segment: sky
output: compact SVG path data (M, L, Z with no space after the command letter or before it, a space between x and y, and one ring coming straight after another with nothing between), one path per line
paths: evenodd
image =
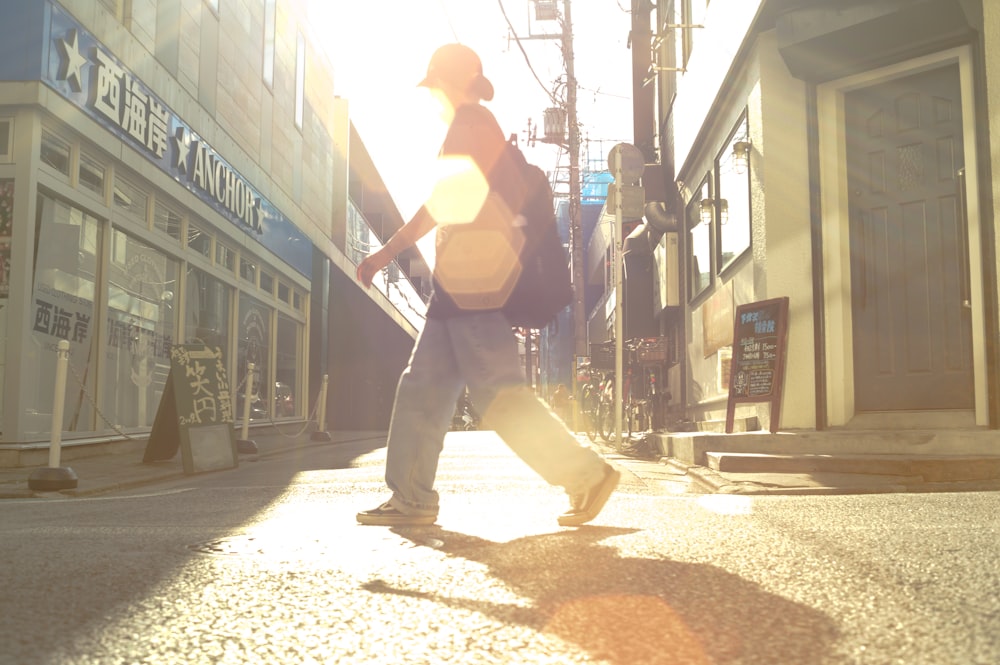
M431 54L441 44L458 41L475 49L483 62L484 72L496 88L493 102L487 102L506 134L517 133L528 159L547 171L570 163L565 152L539 142L533 149L524 143L529 117L542 136L543 109L554 105L549 96L556 88L556 79L566 80L559 39L537 39L520 41L536 74L529 68L501 10L501 3L518 37L560 32L559 22L534 22L534 2L527 0L309 0L311 39L325 48L333 64L335 94L347 99L351 118L405 221L416 211L430 191L430 170L445 132L437 108L427 91L415 86L424 76ZM627 47L630 18L627 10L631 0L574 0L571 8L578 93L578 112L582 139L590 139L590 150L581 157L581 167L589 160L595 169L606 168L606 153L615 143L632 141L632 112L631 53ZM557 6L562 13L565 0L558 0Z

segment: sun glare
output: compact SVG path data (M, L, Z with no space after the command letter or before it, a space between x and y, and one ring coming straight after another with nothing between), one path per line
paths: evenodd
M753 501L751 497L735 495L715 494L701 496L697 502L700 507L713 513L724 515L750 515L753 511Z
M427 210L439 226L468 223L476 219L486 200L489 190L489 186L484 176L472 160L466 157L443 156L436 163L438 176L430 197L426 204Z

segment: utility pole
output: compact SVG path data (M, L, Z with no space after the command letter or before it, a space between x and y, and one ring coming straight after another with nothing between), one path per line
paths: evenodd
M586 320L584 282L585 278L584 253L580 205L581 189L579 160L580 150L580 138L577 114L577 84L575 76L571 10L571 0L564 0L564 19L562 45L567 77L567 108L568 142L570 169L569 179L570 183L569 214L572 274L574 292L573 311L574 333L574 385L576 381L576 358L589 355Z
M575 75L572 26L571 0L563 0L562 33L535 35L519 39L561 39L562 52L566 70L566 120L568 136L564 138L560 127L556 135L550 136L546 126L546 137L541 141L560 145L568 150L570 167L569 178L569 226L571 273L574 293L572 310L574 342L573 375L573 395L579 395L577 364L577 359L589 355L585 303L585 267L581 213L580 146L581 142L577 113L577 83ZM553 20L557 18L556 0L535 0L536 20ZM579 422L579 401L574 401L574 425Z

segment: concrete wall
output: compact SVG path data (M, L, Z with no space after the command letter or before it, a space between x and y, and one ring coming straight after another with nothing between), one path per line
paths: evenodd
M221 0L218 17L214 15L203 0L177 0L176 62L162 62L156 57L157 11L153 0L134 0L132 16L119 21L93 0L64 0L60 3L161 97L165 103L189 124L320 247L326 247L330 238L333 200L330 190L334 179L335 153L332 138L338 122L347 122L346 114L335 108L332 67L316 46L307 42L306 107L303 129L296 128L294 120L296 44L299 31L306 35L304 7L298 0L277 2L273 89L268 90L263 81L263 3L255 0ZM206 67L206 59L212 59L215 66Z
M687 404L695 420L723 419L726 411L728 387L721 378L729 346L717 352L705 347L704 315L713 298L732 298L734 306L781 296L790 298L787 362L780 424L784 428L812 428L816 425L812 281L805 85L791 76L778 53L773 32L767 32L752 45L722 91L705 87L700 95L676 103L701 108L707 99L716 103L715 109L696 130L700 140L690 144L690 152L677 155L683 166L677 176L686 186L681 192L687 202L701 195L692 189L711 168L741 113L746 110L751 148L750 168L751 194L751 254L721 274L716 274L708 296L702 297L687 306L686 325ZM765 428L770 424L769 404L739 406L737 416L756 416Z

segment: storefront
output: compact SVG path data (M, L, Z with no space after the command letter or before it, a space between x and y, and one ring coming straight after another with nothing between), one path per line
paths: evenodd
M675 213L682 222L680 271L685 324L681 386L682 416L697 422L720 421L726 412L731 373L734 310L741 305L779 297L789 298L789 328L780 424L781 429L972 429L997 426L997 261L990 128L997 18L991 4L969 0L916 0L906 3L878 0L831 8L822 3L718 1L684 3L679 16L660 11L653 43L664 163L684 202ZM768 429L770 413L766 405L739 406L737 415Z
M203 342L222 348L236 399L244 393L248 362L258 368L251 387L251 420L300 419L308 415L307 337L313 245L293 222L260 193L261 186L235 168L177 110L167 107L150 83L140 78L57 4L44 3L40 25L24 27L41 33L41 70L15 81L1 75L4 105L0 107L0 422L3 443L46 442L50 434L57 342L66 338L71 344L63 426L64 440L98 438L148 431L163 392L173 343Z

